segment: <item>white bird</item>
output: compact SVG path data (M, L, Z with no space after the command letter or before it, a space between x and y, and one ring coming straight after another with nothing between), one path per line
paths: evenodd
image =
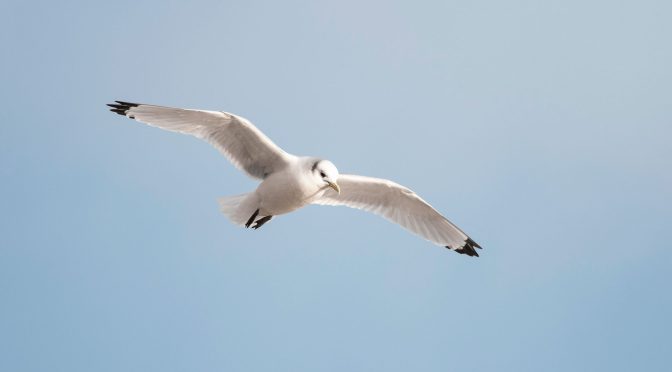
M434 243L463 254L478 256L475 248L482 248L468 236L410 189L388 180L354 175L340 174L332 162L314 157L298 157L285 152L245 118L225 112L175 108L118 101L114 102L111 111L146 124L167 130L191 135L209 142L228 158L235 166L261 182L254 192L219 199L221 211L235 224L256 229L269 221L274 216L288 213L310 204L333 205L342 205L375 213Z

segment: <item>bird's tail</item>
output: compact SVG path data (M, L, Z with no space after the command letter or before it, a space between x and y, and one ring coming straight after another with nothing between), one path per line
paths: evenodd
M255 210L254 202L256 199L254 193L248 193L232 196L222 197L218 199L219 206L222 213L227 216L230 221L236 225L242 226L248 220Z

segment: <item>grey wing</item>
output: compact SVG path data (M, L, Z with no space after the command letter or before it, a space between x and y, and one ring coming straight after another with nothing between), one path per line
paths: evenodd
M411 190L388 180L361 176L341 174L338 179L338 183L341 189L340 195L330 189L325 193L323 197L313 202L314 204L329 205L340 205L364 210L377 214L434 243L470 256L479 256L474 248L482 248L462 231Z
M115 101L115 104L108 104L113 112L149 125L176 132L193 135L210 143L229 159L236 167L243 170L250 176L261 179L285 167L294 157L281 149L245 118L229 113L214 111L175 108L144 104Z

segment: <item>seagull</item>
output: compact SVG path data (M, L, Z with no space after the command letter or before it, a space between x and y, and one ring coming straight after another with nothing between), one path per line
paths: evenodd
M393 222L431 242L462 254L478 256L475 248L481 248L478 244L413 191L390 180L340 173L331 161L314 157L297 156L287 153L275 144L248 120L240 116L226 112L176 108L120 101L106 105L111 107L110 111L145 124L166 130L191 135L208 142L220 151L234 166L261 182L253 192L220 198L219 203L221 211L236 225L258 229L274 217L291 212L310 204L344 206L363 210L377 214Z

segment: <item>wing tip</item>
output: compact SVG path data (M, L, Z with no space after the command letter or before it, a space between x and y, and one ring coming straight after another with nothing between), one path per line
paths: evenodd
M134 107L136 107L140 105L141 104L122 101L119 101L115 100L113 104L107 104L107 106L111 107L110 111L123 116L127 116L132 119L135 117L127 115L129 110Z
M482 249L480 245L479 245L474 241L470 238L467 238L463 245L460 248L454 249L449 246L446 246L446 248L453 250L458 253L463 254L465 254L472 257L479 257L479 255L476 250L475 248Z

